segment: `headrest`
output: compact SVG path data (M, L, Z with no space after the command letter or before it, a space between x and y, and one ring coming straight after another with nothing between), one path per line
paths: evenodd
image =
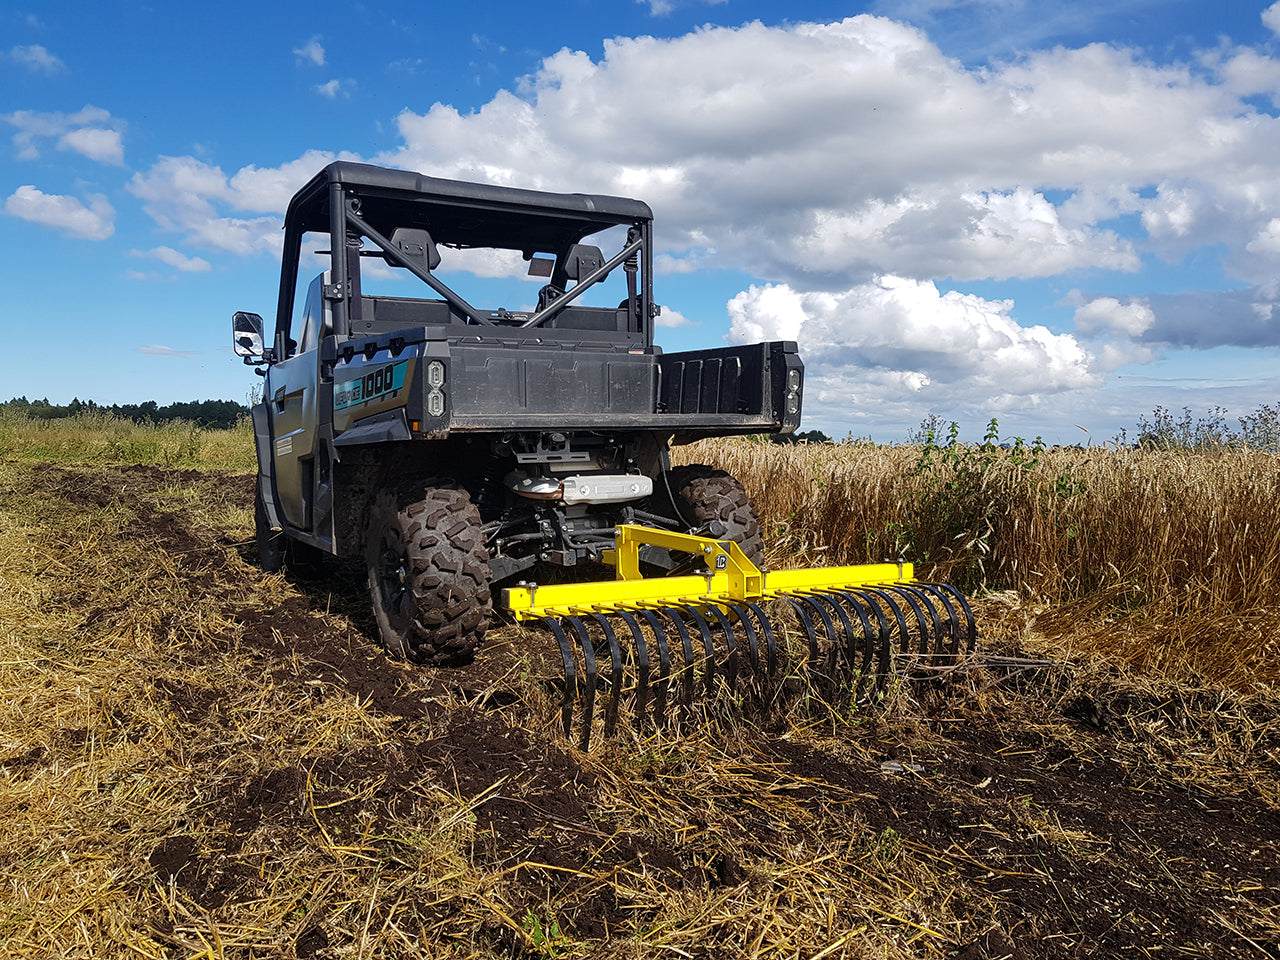
M425 229L397 227L393 232L390 238L392 245L408 258L421 264L429 271L438 267L441 259L437 249L430 235Z

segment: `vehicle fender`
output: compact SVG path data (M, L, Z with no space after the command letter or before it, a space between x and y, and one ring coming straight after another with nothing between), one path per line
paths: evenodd
M259 484L263 497L269 523L274 528L284 528L277 503L274 485L274 474L272 458L272 446L270 434L269 412L266 402L260 402L250 407L254 433L255 445L259 468Z

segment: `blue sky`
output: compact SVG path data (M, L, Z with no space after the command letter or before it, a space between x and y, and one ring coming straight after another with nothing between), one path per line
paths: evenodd
M231 312L274 313L281 212L294 189L338 155L446 176L557 190L619 193L648 199L658 215L660 342L669 350L779 337L799 340L809 371L805 427L895 441L932 412L957 421L973 436L995 415L1006 433L1066 442L1107 440L1158 405L1245 414L1277 399L1280 290L1280 4L1132 0L1069 4L1021 0L884 0L872 3L659 0L574 3L553 4L225 3L216 6L49 3L0 5L0 241L7 290L0 395L125 402L247 397L257 380L229 351ZM517 306L537 288L514 278L489 278Z

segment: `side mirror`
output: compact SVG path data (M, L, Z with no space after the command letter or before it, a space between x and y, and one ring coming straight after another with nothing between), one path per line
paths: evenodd
M236 312L233 316L233 347L236 354L246 359L246 362L254 362L253 358L261 358L265 355L264 342L264 326L262 317L254 313Z

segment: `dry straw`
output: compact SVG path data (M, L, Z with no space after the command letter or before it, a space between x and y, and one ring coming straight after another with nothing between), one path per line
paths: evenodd
M1124 452L1044 454L1036 466L943 464L921 472L919 449L830 446L790 449L727 441L680 452L738 472L761 507L773 560L854 562L909 552L927 570L1008 588L979 602L988 653L1035 651L1058 666L963 673L942 694L904 683L871 713L782 715L763 725L724 709L717 722L623 734L584 754L558 738L545 636L503 625L475 669L457 674L405 669L377 654L358 572L335 564L318 581L261 574L253 564L250 475L166 467L71 467L35 461L38 443L71 460L77 438L44 427L11 435L0 478L0 955L7 957L890 957L980 956L975 945L1018 943L1029 957L1160 946L1202 957L1277 941L1280 923L1263 881L1274 866L1280 705L1260 651L1274 634L1266 579L1275 562L1274 467L1255 455L1179 460ZM1125 802L1140 812L1117 822L1097 808ZM1113 670L1123 663L1146 663L1145 674Z

